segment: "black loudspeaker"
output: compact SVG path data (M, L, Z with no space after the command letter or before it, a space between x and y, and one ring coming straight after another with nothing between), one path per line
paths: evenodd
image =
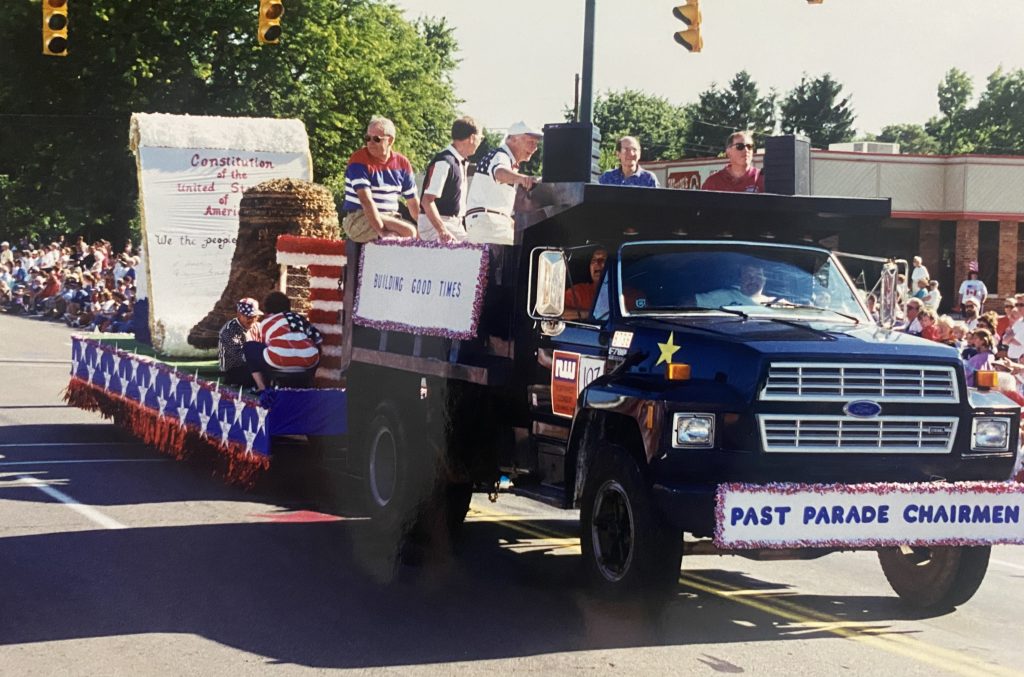
M765 190L769 193L792 195L810 195L810 144L807 138L794 135L767 137L764 145L765 153L763 168L765 175Z
M562 123L558 124L548 124L543 127L544 136L542 178L543 182L586 182L595 181L600 173L600 131L595 125L588 123Z

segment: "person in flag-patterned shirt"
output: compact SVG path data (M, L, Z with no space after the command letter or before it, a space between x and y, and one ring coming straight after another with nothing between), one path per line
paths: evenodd
M296 374L304 373L311 379L319 363L321 351L322 334L300 314L292 312L290 301L284 293L276 291L269 293L262 304L266 315L259 324L263 342L247 342L245 346L245 358L255 380L257 392L267 388L267 371L272 371Z

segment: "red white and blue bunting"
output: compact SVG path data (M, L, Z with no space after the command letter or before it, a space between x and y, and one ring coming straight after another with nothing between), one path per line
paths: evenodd
M99 412L147 443L179 459L200 451L214 452L228 462L224 472L231 481L248 485L252 483L260 471L269 467L270 435L267 422L270 410L254 400L240 397L218 386L181 372L148 357L126 352L80 336L73 336L71 378L63 398L73 406Z

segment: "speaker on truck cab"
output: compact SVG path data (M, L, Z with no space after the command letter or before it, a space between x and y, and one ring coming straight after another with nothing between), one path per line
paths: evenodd
M765 175L765 190L769 193L792 195L810 195L810 150L809 139L798 135L770 136L765 141L765 154L763 168Z
M594 182L600 174L600 130L595 125L588 123L558 123L544 125L543 130L544 134L542 178L543 182Z

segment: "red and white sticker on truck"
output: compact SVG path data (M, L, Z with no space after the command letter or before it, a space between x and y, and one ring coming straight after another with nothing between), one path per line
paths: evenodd
M606 363L603 359L582 355L578 353L556 350L553 354L551 376L551 392L552 412L557 415L571 418L574 414L578 396L588 385L604 373Z

